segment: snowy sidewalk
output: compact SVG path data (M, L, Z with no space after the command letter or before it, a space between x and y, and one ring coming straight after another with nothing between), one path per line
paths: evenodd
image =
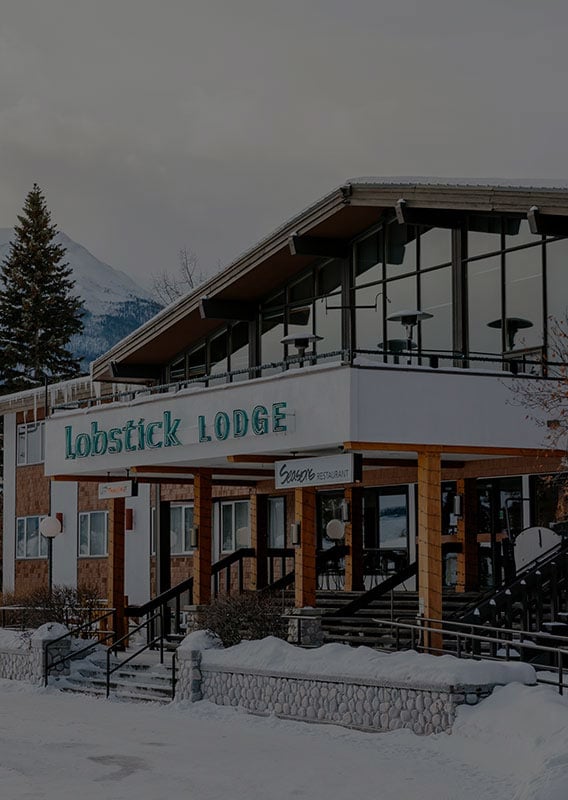
M346 797L398 800L562 800L568 796L568 703L550 690L512 685L499 690L479 707L460 709L454 735L418 737L404 730L388 734L368 734L327 726L280 721L275 718L252 717L233 709L199 703L189 706L134 705L65 695L50 689L41 691L15 682L0 681L0 795L7 800L93 800L111 796L115 800L153 800L159 796L174 800L309 800L342 800Z

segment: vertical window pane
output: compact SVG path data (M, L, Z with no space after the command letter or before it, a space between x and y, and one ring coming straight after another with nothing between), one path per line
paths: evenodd
M382 280L383 276L382 263L382 231L370 236L358 243L355 247L355 286L367 283Z
M317 290L318 298L315 304L315 333L322 337L322 341L316 343L317 350L321 353L326 353L340 350L342 346L342 311L340 307L342 303L341 291L342 279L342 273L341 262L333 261L321 268L317 274ZM331 293L332 297L325 297Z
M355 298L355 312L356 348L362 350L376 350L383 341L383 284L357 290L354 294Z
M417 265L416 230L413 226L405 225L401 225L397 222L393 222L387 227L386 266L386 277L393 277L407 273L416 271Z
M513 340L513 349L518 349L542 345L543 339L542 250L541 245L527 249L505 254L506 299L506 318L511 319L510 326L517 320L517 326L523 321L533 326L517 330ZM514 327L509 334L514 335Z
M493 257L468 264L469 331L470 345L470 353L491 354L501 354L502 350L501 329L488 327L489 323L501 318L501 266L500 257ZM478 365L485 369L491 368L491 364L487 363Z
M16 539L16 554L17 558L24 558L26 554L25 549L25 520L21 518L17 520Z
M451 230L447 229L431 228L433 229L422 229L420 236L420 268L423 269L445 263L451 262Z
M469 217L468 224L469 229L467 237L468 255L469 258L486 253L494 252L501 249L501 222L500 218L481 217Z
M261 323L261 363L266 364L272 362L281 362L284 357L284 345L281 343L284 336L284 313L283 309L279 311L269 312L263 313ZM269 367L262 371L262 375L270 375L275 373L281 371L280 367Z
M226 373L228 369L228 361L227 357L228 351L228 337L225 330L223 333L211 339L210 346L210 375ZM215 381L211 380L210 385L214 385L218 383L226 382L226 378L222 378Z
M175 360L170 366L169 371L169 381L174 382L184 380L186 376L186 372L185 355Z
M249 505L248 501L240 501L235 503L235 544L236 548L249 546L250 542L249 519Z
M568 316L568 239L564 239L546 243L547 275L547 312L550 319L558 321L566 320Z
M232 504L223 504L221 508L221 542L223 551L228 551L233 550L233 508Z
M388 300L390 301L387 305L387 317L392 314L404 310L413 310L417 308L416 278L414 276L405 279L388 282L385 286ZM387 321L387 340L391 343L399 340L406 349L406 335L404 326L399 321ZM414 344L416 344L417 331L414 328Z
M26 464L26 427L27 426L23 425L18 426L17 441L17 465Z
M89 555L89 514L81 514L79 518L79 553L81 556L85 556Z
M188 354L188 378L192 379L200 377L206 374L206 349L205 345L202 345L197 348Z
M40 463L42 460L43 446L44 423L34 423L27 426L27 448L26 463Z
M184 548L185 552L190 552L192 548L191 547L191 531L193 526L193 522L194 514L193 506L184 506Z
M37 558L39 555L39 521L38 517L28 517L26 520L26 557L33 558Z
M379 517L380 545L381 549L406 549L408 543L407 492L402 492L399 494L385 494L379 493Z
M183 508L180 506L170 506L170 546L172 554L178 554L183 551L182 538L182 518Z
M452 351L452 281L451 268L449 267L426 273L421 276L421 310L433 315L431 319L427 319L420 323L421 329L421 339L422 349L431 350Z
M247 370L249 366L249 326L247 322L240 322L233 326L231 333L231 343L230 366L231 371L240 370ZM232 381L235 382L248 379L249 375L248 371L232 376Z
M90 555L95 556L102 555L106 555L106 512L92 512L90 515Z
M268 539L269 547L276 548L285 548L285 498L280 497L278 498L269 498L268 515Z

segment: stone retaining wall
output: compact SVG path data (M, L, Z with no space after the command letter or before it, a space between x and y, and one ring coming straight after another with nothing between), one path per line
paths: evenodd
M376 731L391 731L406 727L417 734L450 733L458 706L464 703L474 705L492 693L493 685L480 686L406 687L382 684L371 680L322 677L315 675L292 675L269 673L261 670L223 669L207 664L201 651L180 651L176 699L195 701L205 699L220 705L238 706L254 713L275 715L289 719L330 723Z
M67 629L58 624L48 623L32 633L20 633L0 629L0 678L5 679L23 681L37 685L42 683L44 679L45 649L48 644L62 635ZM62 656L68 655L71 644L68 638L50 647L48 651L48 657L50 662L57 660ZM61 664L55 669L59 674L66 669L69 665Z

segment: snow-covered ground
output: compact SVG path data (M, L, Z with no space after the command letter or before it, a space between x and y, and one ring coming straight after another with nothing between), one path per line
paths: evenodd
M4 800L101 800L149 800L164 798L171 800L332 800L367 797L374 800L565 800L568 796L568 702L547 688L513 684L496 690L493 696L478 706L460 708L453 735L418 737L407 731L378 734L361 733L332 726L299 723L249 716L234 709L206 704L158 706L111 702L34 688L16 682L0 681L0 797Z

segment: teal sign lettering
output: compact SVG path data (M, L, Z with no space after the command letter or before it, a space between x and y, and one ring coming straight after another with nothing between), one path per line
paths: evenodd
M199 415L197 420L198 440L201 443L214 441L225 441L230 438L242 438L250 432L256 436L260 436L272 433L281 433L287 430L286 419L287 415L285 402L275 403L269 408L261 404L257 405L249 412L243 409L235 409L231 415L225 412L217 412L210 423L205 415Z
M81 432L75 435L71 425L65 427L65 459L80 459L88 457L139 451L146 449L155 449L163 447L174 447L182 445L179 435L179 429L182 419L172 417L171 411L165 411L160 421L146 422L144 418L128 420L123 426L111 428L107 430L100 428L97 421L91 422L90 433Z

